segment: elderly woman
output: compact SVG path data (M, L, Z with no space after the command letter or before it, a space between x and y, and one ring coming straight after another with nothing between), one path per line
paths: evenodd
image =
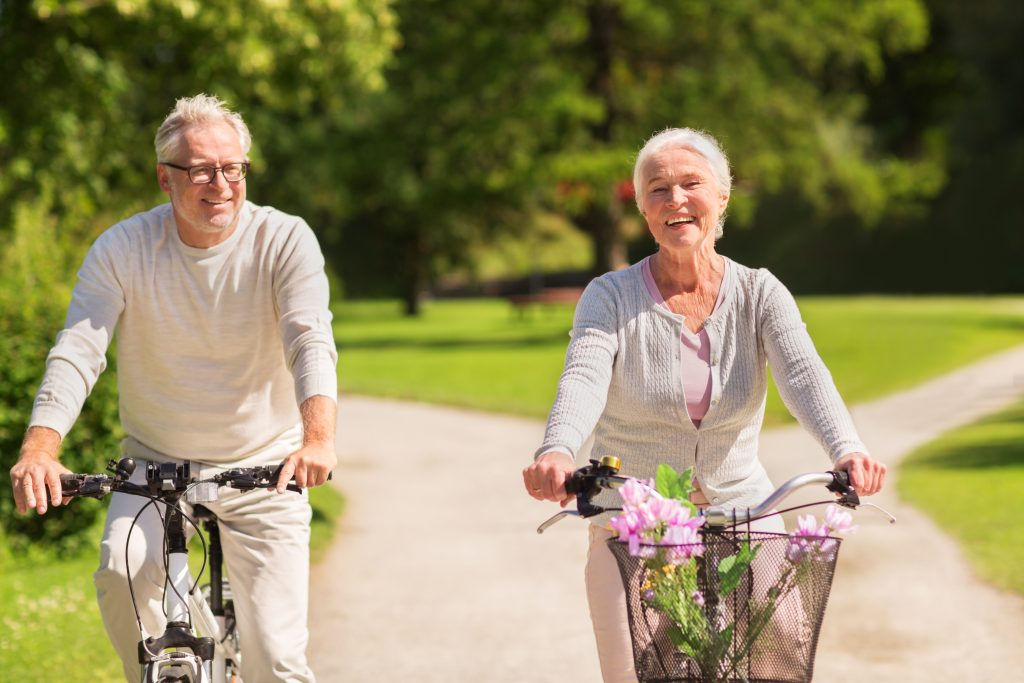
M542 445L523 474L526 489L533 498L568 503L564 483L586 438L593 432L595 454L620 456L623 475L650 478L662 461L680 470L693 466L699 487L693 502L744 508L761 502L773 489L757 453L770 364L784 402L801 424L816 437L838 469L848 470L857 493L870 496L881 488L887 468L868 456L828 371L813 346L792 295L768 270L743 267L716 252L732 187L728 159L715 139L703 132L687 128L665 130L649 140L637 157L633 174L637 205L658 247L657 252L625 270L609 273L592 281L578 303L564 367ZM614 560L604 543L612 534L602 526L592 525L586 575L588 597L605 683L635 683L623 589Z

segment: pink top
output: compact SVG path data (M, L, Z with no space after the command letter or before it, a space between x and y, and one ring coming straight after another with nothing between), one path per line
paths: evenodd
M687 412L694 425L698 428L709 407L712 390L712 383L710 359L711 347L707 331L702 327L698 333L693 333L684 324L680 338L682 349L681 358L682 380ZM655 302L667 309L667 305L652 275L649 256L641 262L642 273L648 290ZM721 287L713 310L717 309L721 302L723 289Z

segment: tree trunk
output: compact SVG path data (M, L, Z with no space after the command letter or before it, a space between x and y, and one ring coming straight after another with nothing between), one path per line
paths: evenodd
M402 280L401 288L403 307L403 311L406 316L418 316L421 312L423 293L428 289L427 264L427 255L421 230L417 228L409 237L402 249L403 257L403 267L399 269L398 275Z
M620 269L628 265L627 246L620 225L622 210L614 196L606 204L592 203L583 214L575 217L574 223L583 231L591 236L594 256L593 274L599 275L612 270Z
M605 146L612 143L612 130L617 118L612 86L613 48L620 17L618 5L608 0L594 0L587 7L588 33L586 45L593 63L593 69L588 80L587 90L603 103L604 116L591 126L591 134L595 141ZM600 274L623 267L628 264L626 245L621 228L622 208L610 185L595 188L594 198L581 215L575 217L574 221L579 228L591 236L594 252L594 273Z

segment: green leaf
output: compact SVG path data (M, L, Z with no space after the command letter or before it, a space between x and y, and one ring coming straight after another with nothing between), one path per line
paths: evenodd
M657 468L655 479L655 487L658 493L667 498L672 498L689 505L689 494L695 489L692 482L694 469L691 467L678 474L670 465L662 463Z
M670 640L677 649L684 654L692 658L696 657L696 649L687 636L679 627L673 627L668 630L668 635Z
M760 546L753 546L748 542L734 555L725 558L718 564L719 586L719 594L723 597L729 594L736 589L755 557Z

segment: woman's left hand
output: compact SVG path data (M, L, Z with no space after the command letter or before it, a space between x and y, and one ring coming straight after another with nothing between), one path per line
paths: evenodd
M874 494L881 490L884 484L887 469L885 465L875 460L865 453L859 452L853 452L845 455L835 462L834 469L847 471L850 476L851 484L858 495L867 496Z

